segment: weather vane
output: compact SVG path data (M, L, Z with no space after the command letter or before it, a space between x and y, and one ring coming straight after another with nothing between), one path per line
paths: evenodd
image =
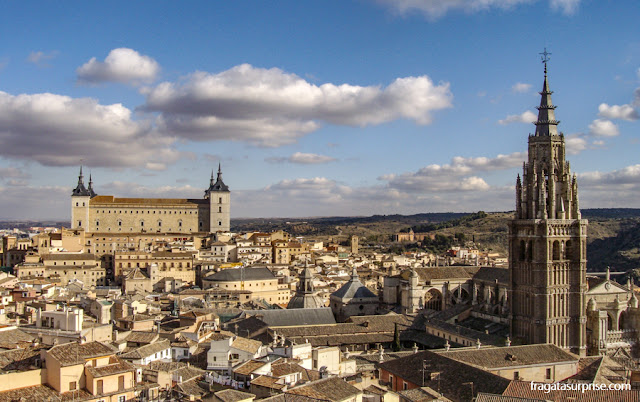
M547 52L546 47L545 47L543 52L539 53L541 56L541 61L546 64L550 59L549 56L553 53Z

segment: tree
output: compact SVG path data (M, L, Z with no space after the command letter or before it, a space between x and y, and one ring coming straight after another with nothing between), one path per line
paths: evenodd
M394 328L394 339L393 343L392 348L393 351L397 352L401 350L400 336L399 335L398 323L396 321Z

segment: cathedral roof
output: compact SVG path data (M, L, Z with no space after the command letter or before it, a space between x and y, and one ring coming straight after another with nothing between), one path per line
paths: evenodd
M267 267L259 267L257 268L231 268L222 270L206 277L205 279L211 281L216 281L227 282L245 280L245 281L260 280L269 280L277 278Z
M377 296L363 284L360 280L358 276L355 268L354 267L350 280L346 283L339 289L335 292L331 294L331 296L343 299L364 298L377 298Z
M314 294L296 294L289 302L286 309L299 309L320 308L325 307L325 303L323 302L322 298Z

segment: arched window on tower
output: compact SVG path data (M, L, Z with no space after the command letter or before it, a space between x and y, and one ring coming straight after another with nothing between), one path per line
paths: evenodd
M560 254L561 256L560 249L560 242L556 240L556 241L553 242L552 251L552 260L560 260Z
M529 261L533 261L534 248L533 247L533 241L531 240L529 240L526 252L527 256L526 260Z
M521 240L519 243L519 261L525 261L526 253L526 244L524 240Z
M565 244L565 259L572 260L573 260L575 254L574 251L574 245L572 241L571 240L567 240Z

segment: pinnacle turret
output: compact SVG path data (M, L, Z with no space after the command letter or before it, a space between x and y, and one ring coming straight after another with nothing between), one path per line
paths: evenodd
M87 190L89 191L90 195L92 198L96 196L97 195L93 189L93 187L92 176L90 172L89 182Z

